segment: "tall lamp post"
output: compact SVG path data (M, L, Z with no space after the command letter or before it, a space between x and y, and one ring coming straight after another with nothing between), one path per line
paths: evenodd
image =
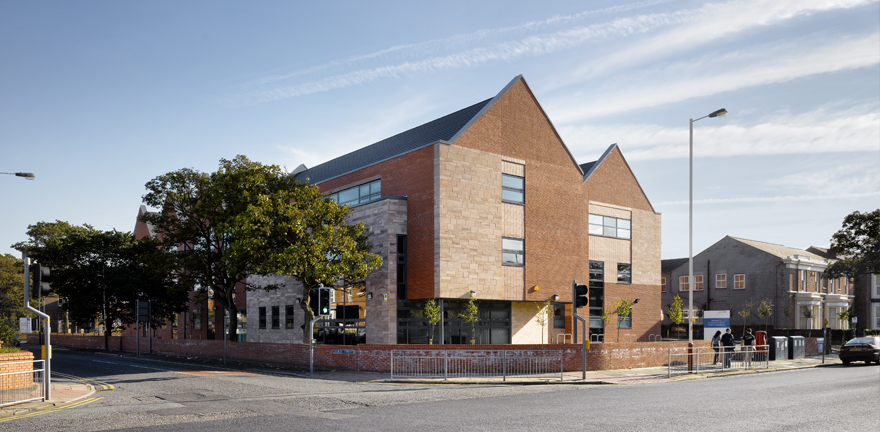
M693 310L694 279L693 274L693 126L694 122L706 118L724 117L728 114L727 110L723 108L713 112L706 116L695 119L690 119L690 134L689 157L689 267L688 286L689 296L688 319L689 325L688 330L689 346L693 346L693 325L695 321Z
M0 172L0 174L5 174L14 175L19 177L23 177L28 180L34 180L36 176L32 173L27 173L17 172L19 173Z

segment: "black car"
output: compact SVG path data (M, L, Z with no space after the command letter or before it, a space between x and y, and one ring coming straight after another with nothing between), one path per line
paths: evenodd
M867 337L860 337L852 339L845 344L840 350L839 357L843 364L846 365L853 361L865 361L867 365L873 362L880 364L880 336L871 336Z

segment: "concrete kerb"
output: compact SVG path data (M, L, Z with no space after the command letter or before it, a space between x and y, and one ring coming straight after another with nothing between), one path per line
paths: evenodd
M2 407L0 407L0 419L24 414L45 409L64 406L88 397L96 393L96 389L92 385L87 384L56 383L52 382L52 394L61 394L62 396L51 399L47 401L34 401ZM69 397L73 393L76 397Z

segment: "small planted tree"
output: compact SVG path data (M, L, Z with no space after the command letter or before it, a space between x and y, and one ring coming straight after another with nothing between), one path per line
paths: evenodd
M745 332L747 319L752 313L752 309L754 306L754 302L751 298L743 304L741 309L737 312L743 319L743 323L742 334L745 335Z
M633 302L634 301L626 299L622 299L612 304L613 309L618 318L617 323L617 340L619 343L620 328L621 324L625 319L631 315Z
M458 315L463 319L465 323L470 323L472 327L471 340L471 344L474 345L476 341L475 334L475 325L479 318L479 311L477 306L473 295L472 294L463 311Z
M772 314L773 306L772 302L768 299L764 299L760 303L756 312L757 317L761 319L767 319L765 322L765 333L768 329L769 323L769 318Z
M682 300L679 295L675 295L674 300L672 304L668 306L667 314L673 324L676 326L680 325L683 319ZM669 328L667 331L667 338L669 335Z
M537 323L542 327L541 338L541 343L544 344L544 336L547 332L546 328L553 319L553 307L551 302L547 301L546 303L542 303L541 306L537 305L538 311L536 318Z
M806 320L808 329L812 329L812 319L814 316L813 310L811 307L807 306L802 306L801 311L801 316L805 318Z
M427 320L430 327L429 340L429 344L433 344L434 327L440 322L441 318L441 312L439 304L433 299L429 299L426 303L424 309L424 315Z

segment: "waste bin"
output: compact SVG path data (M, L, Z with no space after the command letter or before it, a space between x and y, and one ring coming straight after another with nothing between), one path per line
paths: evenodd
M788 352L789 352L788 359L801 359L805 358L805 338L802 336L789 336Z
M769 338L768 342L770 350L769 359L770 361L779 360L783 360L788 358L788 338L781 336L774 336Z

